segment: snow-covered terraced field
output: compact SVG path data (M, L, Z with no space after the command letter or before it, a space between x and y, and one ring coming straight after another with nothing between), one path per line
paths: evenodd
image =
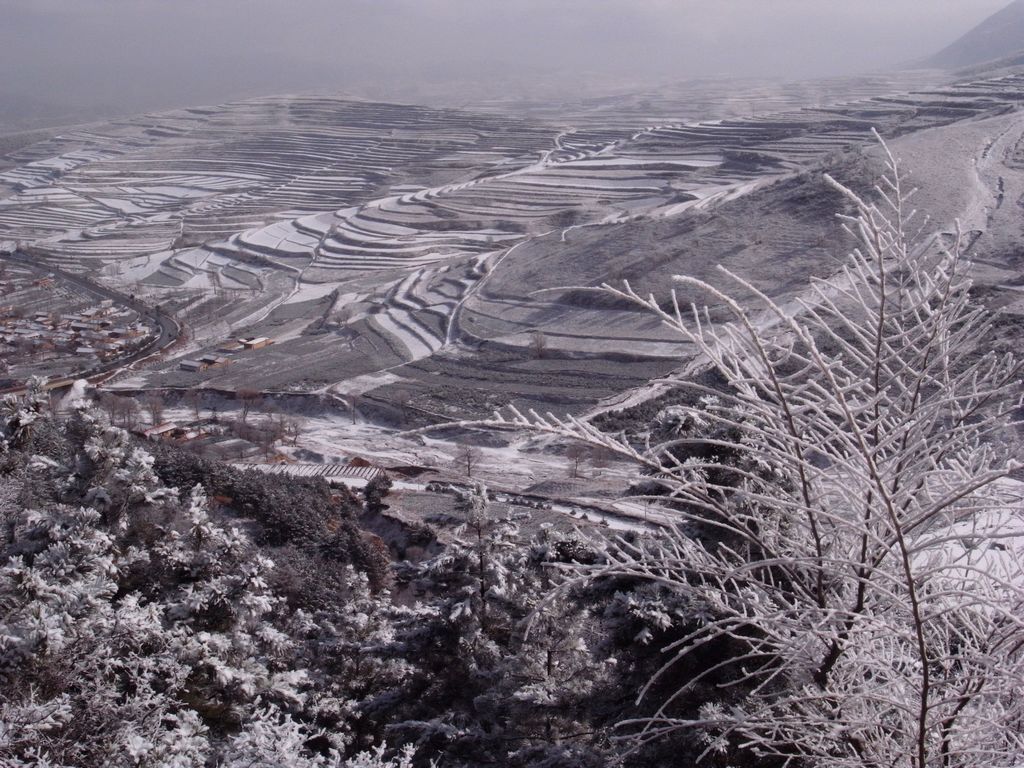
M531 163L504 170L494 165L465 180L383 197L329 214L296 219L243 233L231 239L228 247L273 258L305 251L309 255L316 279L334 279L331 275L407 269L484 254L556 226L621 220L645 211L653 215L675 215L691 207L702 208L756 188L759 181L802 169L826 156L867 142L872 126L893 133L926 128L1007 108L1016 99L1018 80L965 84L898 96L883 95L811 109L797 109L745 118L649 126L640 130L604 129L565 130L554 135L551 147ZM864 84L843 94L862 96L878 84Z
M11 190L0 202L0 238L35 244L41 253L82 269L89 259L116 260L188 245L224 242L230 251L232 239L246 231L371 200L421 167L470 150L498 157L536 156L550 144L551 129L524 122L449 110L315 98L283 97L145 116L67 133L21 149L4 159L10 169L0 174L0 189ZM270 241L257 235L242 244L272 259L278 249L289 250L287 234ZM309 257L309 243L300 237L294 250Z
M473 350L487 347L529 353L542 329L546 351L579 359L602 356L670 360L677 350L650 322L629 311L589 306L533 291L579 280L589 286L631 269L655 275L680 266L644 243L616 239L640 226L662 226L668 243L679 237L714 238L725 257L743 252L749 233L705 226L708 216L871 141L871 127L895 137L1016 110L1024 97L1024 77L1013 76L942 85L933 73L907 73L894 79L882 76L779 86L701 82L574 105L483 104L467 111L314 97L278 97L162 113L72 129L0 159L0 238L67 269L96 272L113 284L180 303L198 329L185 355L211 349L231 335L268 335L277 342L265 360L257 353L205 377L221 386L251 386L266 371L277 388L325 389L344 379L401 370L401 366L454 352L472 366ZM828 232L779 218L762 247L767 259L825 260ZM151 384L169 376L175 360L144 375ZM212 317L197 312L206 294L220 297ZM775 215L767 202L750 215Z

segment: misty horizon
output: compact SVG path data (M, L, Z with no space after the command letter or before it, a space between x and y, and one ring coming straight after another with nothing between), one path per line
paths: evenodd
M293 3L181 0L170 5L154 0L0 0L5 25L0 30L0 61L10 76L0 91L5 110L58 118L62 113L107 114L177 107L287 92L333 92L368 98L456 103L461 99L516 97L530 93L556 97L710 77L752 77L793 80L857 74L898 67L930 55L1003 6L1007 0L862 2L854 5L806 0L727 0L712 5L661 0L571 0L553 9L539 0L514 0L502 4L449 0L388 0L384 2L299 0Z

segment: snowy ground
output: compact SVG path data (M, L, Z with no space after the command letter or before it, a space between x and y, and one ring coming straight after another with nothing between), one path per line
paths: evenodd
M957 217L982 234L975 256L990 283L1014 283L1016 268L1001 256L1024 235L1017 204L1024 196L1022 126L1016 100L998 95L1024 89L1024 78L963 83L882 102L874 97L901 89L881 78L834 89L833 107L820 88L751 96L747 116L735 117L743 99L705 100L702 114L680 113L680 93L640 117L632 100L548 122L500 115L297 97L229 104L212 116L178 110L119 125L114 133L78 132L20 150L4 177L14 191L0 202L0 240L34 243L42 257L74 270L101 267L101 278L181 309L191 338L164 361L125 373L113 385L124 389L197 386L345 396L435 391L468 408L521 397L562 412L619 410L659 394L658 385L624 390L680 364L698 366L672 336L643 314L540 289L597 283L633 271L660 292L671 274L705 275L719 260L755 277L769 294L793 296L812 274L831 267L833 232L799 209L816 189L786 187L834 158L871 144L868 124L903 135L892 144L922 188L919 200L941 230ZM452 472L453 442L416 437L338 415L309 416L300 447L329 459L360 456L386 464L418 464ZM518 490L565 478L569 470L562 451L521 439L503 447L481 446L480 478ZM180 371L180 359L214 351L228 338L252 335L273 337L273 348L237 354L230 365L195 374ZM634 469L614 464L591 481L595 494L626 485ZM269 114L299 116L264 133ZM926 107L940 98L958 106L949 112ZM568 384L552 367L579 374Z

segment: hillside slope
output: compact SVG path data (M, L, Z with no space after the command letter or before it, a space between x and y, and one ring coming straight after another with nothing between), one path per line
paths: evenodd
M924 66L953 70L960 69L1008 57L1024 50L1024 0L1016 0L1005 8L991 16L959 39L924 62Z

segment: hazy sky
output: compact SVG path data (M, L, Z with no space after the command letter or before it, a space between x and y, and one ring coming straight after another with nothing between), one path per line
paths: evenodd
M1009 1L997 0L0 0L0 92L50 103L142 108L207 102L243 95L318 88L350 89L367 83L474 82L499 88L504 81L560 78L570 85L574 77L659 81L709 75L821 76L883 68L935 52Z

